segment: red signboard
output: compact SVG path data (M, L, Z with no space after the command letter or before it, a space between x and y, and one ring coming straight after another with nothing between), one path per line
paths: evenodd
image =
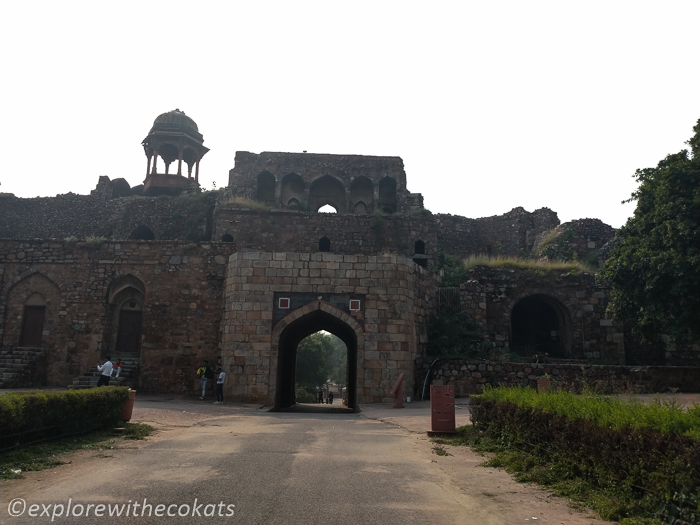
M440 433L448 433L455 432L456 425L455 420L455 397L454 386L439 386L431 385L430 390L431 422L431 432Z

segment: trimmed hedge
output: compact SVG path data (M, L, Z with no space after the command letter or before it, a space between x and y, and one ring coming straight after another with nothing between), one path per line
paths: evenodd
M577 396L568 392L537 392L531 389L498 387L485 390L483 395L471 397L471 418L475 427L507 447L526 452L558 466L569 479L581 478L604 490L617 491L634 503L620 515L652 515L679 493L693 494L694 499L700 495L700 407L695 406L687 410L673 404L625 402L616 399L596 396Z
M14 392L0 395L0 448L42 439L44 435L59 437L77 429L97 428L118 422L124 403L129 397L129 387L101 387L92 389L59 391L32 391Z

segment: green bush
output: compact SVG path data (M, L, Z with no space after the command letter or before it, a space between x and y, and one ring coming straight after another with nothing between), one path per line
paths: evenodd
M658 517L678 507L678 494L687 494L683 501L697 501L700 493L700 406L685 410L676 404L624 402L617 399L590 395L577 396L568 392L538 393L529 388L500 388L486 389L483 395L471 397L471 418L477 431L515 453L525 452L531 456L534 469L546 470L548 476L558 480L581 480L597 490L613 495L616 505L607 509L596 508L605 519L617 520L633 516Z
M45 435L60 437L74 429L105 426L118 421L124 403L129 397L129 387L103 387L82 390L54 391L29 391L8 393L0 396L0 448L6 448L13 445L40 439Z

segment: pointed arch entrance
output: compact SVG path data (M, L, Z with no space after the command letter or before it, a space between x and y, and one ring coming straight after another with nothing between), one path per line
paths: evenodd
M357 411L357 369L358 355L364 344L364 338L362 328L354 318L336 307L322 301L316 301L296 310L288 315L279 322L273 332L273 345L277 345L277 372L274 410L287 409L295 404L295 387L297 348L300 342L308 336L321 330L326 331L340 338L347 347L347 407Z
M571 318L567 309L561 302L550 296L542 294L534 294L522 298L516 302L511 312L512 350L521 355L528 355L546 353L551 357L566 358L572 354L573 334Z

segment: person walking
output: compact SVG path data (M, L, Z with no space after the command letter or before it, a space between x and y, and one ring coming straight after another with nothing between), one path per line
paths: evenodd
M200 400L205 398L207 380L213 376L213 370L209 367L208 360L203 360L203 366L197 370L197 374L200 378L201 392Z
M213 404L223 404L223 388L226 374L223 372L221 367L218 367L217 370L216 394L216 400Z
M109 386L110 378L112 373L113 365L111 361L111 356L107 356L106 361L103 365L97 364L97 369L102 373L97 383L97 387L105 386Z

